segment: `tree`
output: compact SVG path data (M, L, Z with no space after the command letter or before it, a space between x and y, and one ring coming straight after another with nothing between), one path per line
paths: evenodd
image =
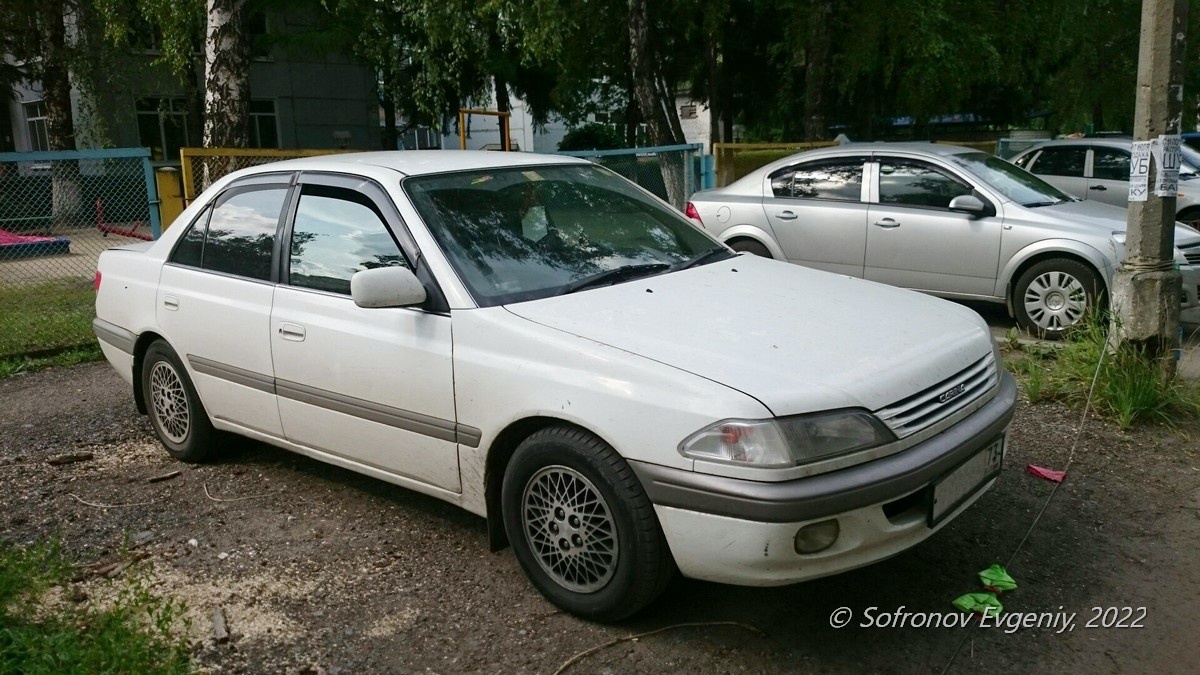
M205 115L203 141L205 147L246 147L248 134L249 64L249 43L246 32L246 0L207 0L207 19L205 47Z

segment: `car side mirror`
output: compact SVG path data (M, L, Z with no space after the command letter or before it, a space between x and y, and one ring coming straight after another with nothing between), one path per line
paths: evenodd
M985 215L988 211L987 207L977 196L967 194L955 197L950 202L948 208L953 211L963 212L978 215Z
M366 308L407 307L423 303L427 297L426 290L412 271L405 267L394 266L363 270L355 273L351 278L351 297L357 306Z

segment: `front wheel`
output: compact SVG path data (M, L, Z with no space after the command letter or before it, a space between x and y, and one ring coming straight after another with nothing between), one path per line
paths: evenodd
M1062 338L1066 332L1084 320L1088 313L1100 309L1105 299L1104 288L1094 270L1086 264L1073 259L1055 258L1041 261L1033 265L1020 276L1014 289L1013 300L1017 320L1022 329L1036 336L1057 340Z
M674 573L674 565L650 502L632 470L610 446L585 431L567 427L549 427L530 436L517 449L506 470L502 488L502 507L506 531L519 564L539 591L554 604L571 613L597 621L618 621L638 611L658 597Z

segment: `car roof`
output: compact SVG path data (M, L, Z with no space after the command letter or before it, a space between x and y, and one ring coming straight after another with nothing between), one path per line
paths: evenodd
M918 154L946 156L976 152L981 152L976 149L968 147L929 141L921 142L910 142L878 142L850 143L811 150L800 154L813 157L823 154L854 154L884 152L904 152Z
M1084 147L1095 146L1105 146L1129 149L1133 140L1129 137L1119 137L1110 136L1106 137L1093 137L1044 140L1018 154L1026 154L1035 150L1047 147L1061 147L1080 146Z
M587 164L587 161L569 156L516 152L439 150L405 150L349 153L313 156L293 159L261 165L257 169L272 171L282 169L320 171L350 171L366 166L391 169L407 176L413 176L465 170L481 170L554 164Z

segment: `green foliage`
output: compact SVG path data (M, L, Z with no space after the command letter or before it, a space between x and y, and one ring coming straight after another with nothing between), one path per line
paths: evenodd
M622 132L610 125L598 123L588 123L572 129L565 134L558 146L559 151L582 150L602 150L623 148L626 143Z
M95 294L90 280L62 279L32 284L0 286L0 353L0 358L26 354L36 351L95 344L91 323L95 315Z
M1114 349L1108 342L1108 325L1103 319L1092 318L1070 333L1065 343L1055 348L1026 348L1022 350L1024 358L1012 360L1014 371L1020 375L1031 404L1046 400L1062 401L1077 407L1084 405L1091 391L1091 406L1099 414L1125 428L1141 423L1158 423L1170 426L1180 419L1194 418L1200 414L1200 385L1178 379L1163 381L1159 364L1136 346L1124 345Z
M70 348L52 355L32 357L26 356L17 356L0 358L0 380L9 377L19 374L35 372L49 368L76 365L101 360L103 356L98 344L94 343L83 347Z
M128 577L118 589L116 600L105 607L89 607L62 599L51 601L52 589L61 591L60 598L69 597L71 569L55 544L26 547L0 546L0 672L34 675L61 673L188 673L190 668L187 646L183 640L172 635L171 628L183 610L182 602L153 596L145 579L137 576Z

